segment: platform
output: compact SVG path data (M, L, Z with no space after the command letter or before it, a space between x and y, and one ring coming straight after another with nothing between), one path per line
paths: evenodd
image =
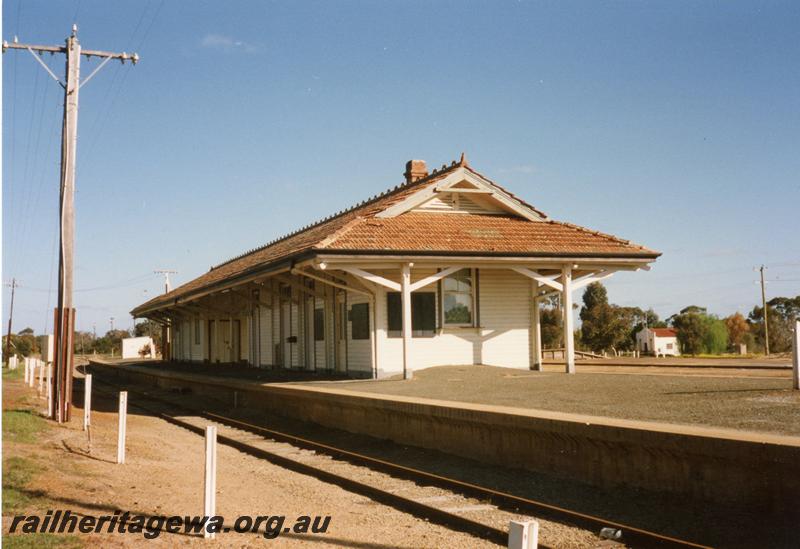
M90 366L96 374L134 382L192 391L274 414L408 445L430 448L503 466L538 471L608 489L621 485L719 502L740 502L766 509L776 509L798 499L800 492L800 437L750 431L586 415L563 411L545 410L398 395L378 394L360 389L394 383L403 383L412 388L416 382L337 382L278 383L267 383L128 364L94 363ZM505 369L509 376L522 375L543 382L551 378L591 381L588 374L573 376L546 373L534 375ZM463 368L471 383L480 385L479 368ZM622 377L595 374L611 381ZM784 380L754 380L780 384ZM422 385L423 371L414 380ZM639 382L646 386L651 378L642 378Z

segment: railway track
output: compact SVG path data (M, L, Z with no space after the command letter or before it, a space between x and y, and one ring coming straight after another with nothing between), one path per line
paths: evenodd
M97 383L118 390L126 390L137 398L129 400L129 405L202 436L207 425L216 425L218 429L218 442L287 469L310 476L435 523L503 545L507 545L509 521L534 516L540 523L540 539L549 537L546 532L555 529L568 530L577 528L587 531L582 539L574 539L574 532L565 534L581 545L600 547L634 547L701 548L705 546L608 520L405 466L260 426L205 410L199 410L175 402L175 393L138 390L121 386L105 379L95 379L95 391L114 397L116 392L97 388ZM618 539L601 539L597 534L602 531L620 533ZM539 547L558 547L541 543Z

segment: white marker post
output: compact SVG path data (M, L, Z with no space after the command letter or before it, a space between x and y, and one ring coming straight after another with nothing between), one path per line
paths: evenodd
M215 515L216 489L217 435L217 426L207 426L205 432L205 479L204 486L205 490L204 499L204 516L209 518ZM204 537L212 539L215 537L215 533L204 530Z
M91 411L91 403L92 381L92 374L86 374L84 381L84 415L83 430L86 431L88 430L90 425Z
M52 417L53 407L53 402L52 379L52 370L53 366L50 362L47 367L47 390L48 412L48 418Z
M45 372L45 363L41 361L38 361L39 365L39 373L38 392L39 397L43 397L44 382Z
M120 464L125 464L125 453L126 431L127 401L127 391L121 391L119 394L119 413L118 440L117 463Z
M35 359L31 359L29 362L30 366L29 379L29 387L33 387L34 385L36 374L37 361Z
M792 339L793 345L793 389L800 390L800 320L796 320L794 327L794 331Z
M16 355L12 355L11 357L10 355L8 362L8 366L10 370L16 370L18 366L18 359Z
M536 549L538 546L538 535L539 523L535 520L529 521L510 521L509 526L508 549Z

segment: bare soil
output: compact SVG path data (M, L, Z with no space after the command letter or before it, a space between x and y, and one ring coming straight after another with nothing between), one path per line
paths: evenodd
M12 514L37 514L43 517L47 509L68 509L77 514L94 516L109 515L118 510L149 516L200 515L203 509L203 479L204 443L202 438L158 419L130 410L128 421L127 463L116 465L117 401L95 394L92 419L93 442L90 454L86 433L81 430L82 410L76 409L71 423L59 426L48 422L33 443L3 441L4 476L10 474L6 466L12 457L33 463L36 473L23 491L28 499L21 507L3 514L3 533L8 532ZM230 527L237 516L286 515L288 525L301 515L331 516L330 528L323 534L283 534L275 540L267 540L259 534L222 533L210 542L196 535L162 533L157 539L145 540L141 534L80 534L77 544L89 547L135 547L147 542L148 546L249 547L269 545L276 547L348 547L363 548L426 547L495 547L491 543L432 524L315 479L286 470L220 445L218 449L217 513L225 517L225 525ZM3 389L3 410L27 407L42 408L44 401L31 396L36 392L16 380L6 380ZM14 545L21 541L5 535L4 544Z

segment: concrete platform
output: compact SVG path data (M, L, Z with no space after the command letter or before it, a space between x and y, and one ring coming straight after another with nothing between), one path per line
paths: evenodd
M779 370L701 370L647 367L638 368L589 365L579 366L577 375L564 375L559 367L547 365L545 373L484 366L446 366L417 371L411 381L398 380L320 383L313 385L376 394L428 398L466 403L493 405L663 423L690 425L707 428L744 430L782 435L800 436L800 391L791 390L791 372Z
M564 412L396 395L383 395L356 389L368 384L345 381L332 388L321 384L263 383L129 365L92 363L91 369L99 375L164 387L189 388L193 393L238 401L249 408L407 445L430 448L503 466L538 471L611 490L618 485L685 496L712 502L747 504L758 510L775 510L791 506L800 496L800 437L737 430L593 416ZM371 382L374 387L386 382Z

